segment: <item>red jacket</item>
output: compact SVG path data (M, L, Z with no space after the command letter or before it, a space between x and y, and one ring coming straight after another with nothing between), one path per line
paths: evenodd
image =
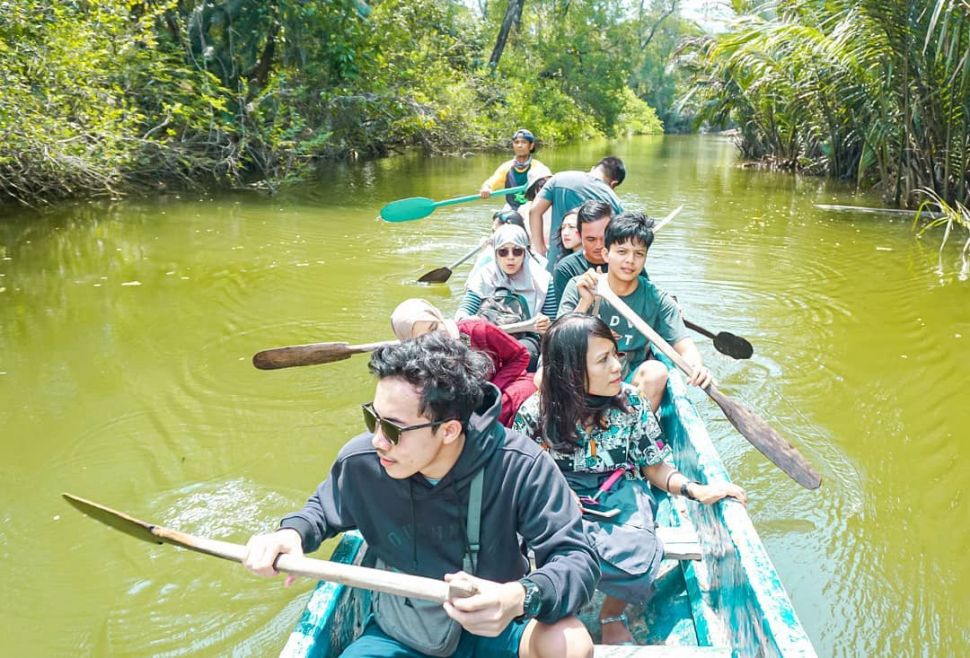
M530 359L528 351L513 337L484 319L476 317L459 321L457 325L460 333L468 336L471 348L486 353L492 360L494 367L494 373L490 381L498 387L502 394L502 410L498 421L503 425L510 428L519 407L536 389L533 379L533 374L525 372Z

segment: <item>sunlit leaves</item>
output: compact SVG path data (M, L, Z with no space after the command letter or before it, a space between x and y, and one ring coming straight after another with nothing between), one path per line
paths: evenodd
M968 200L968 154L970 150L970 7L958 0L915 3L905 0L828 0L786 0L767 3L749 3L730 34L698 43L694 51L704 57L692 63L697 66L696 88L690 99L703 118L720 125L729 120L740 126L742 151L751 158L771 157L785 164L881 187L889 200L908 206L920 202L915 189L927 186L947 201Z

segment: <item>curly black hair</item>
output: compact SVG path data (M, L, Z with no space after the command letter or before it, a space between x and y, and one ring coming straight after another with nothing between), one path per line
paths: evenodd
M414 339L381 347L374 351L369 362L369 371L380 379L399 378L421 390L419 412L432 422L457 419L465 426L472 414L483 403L485 386L492 372L492 362L486 354L473 350L460 341L442 332L432 332Z

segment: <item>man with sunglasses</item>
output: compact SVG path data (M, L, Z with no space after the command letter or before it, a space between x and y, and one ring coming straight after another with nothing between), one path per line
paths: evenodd
M374 400L362 407L367 432L351 440L339 453L329 475L301 511L284 518L278 531L250 539L245 566L259 575L274 576L273 562L280 553L299 555L317 549L324 540L346 530L358 529L381 566L417 575L470 582L479 592L468 598L451 600L441 606L408 599L403 606L380 598L360 637L346 649L343 656L421 656L431 652L414 635L415 627L446 627L453 643L433 655L477 656L592 656L592 640L575 614L591 597L600 573L596 557L584 538L580 515L564 479L550 458L526 435L503 428L496 422L501 407L498 389L487 382L488 357L439 332L375 350L369 368L378 378ZM520 540L534 552L537 568L529 573ZM478 524L477 542L470 541L475 520ZM400 621L409 614L417 615L411 625Z

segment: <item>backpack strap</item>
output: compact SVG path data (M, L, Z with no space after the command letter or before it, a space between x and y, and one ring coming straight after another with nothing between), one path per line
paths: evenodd
M465 554L463 567L465 572L471 574L476 572L478 556L480 549L480 535L482 500L484 477L484 466L475 475L472 480L469 493L467 518L466 525L469 550Z

